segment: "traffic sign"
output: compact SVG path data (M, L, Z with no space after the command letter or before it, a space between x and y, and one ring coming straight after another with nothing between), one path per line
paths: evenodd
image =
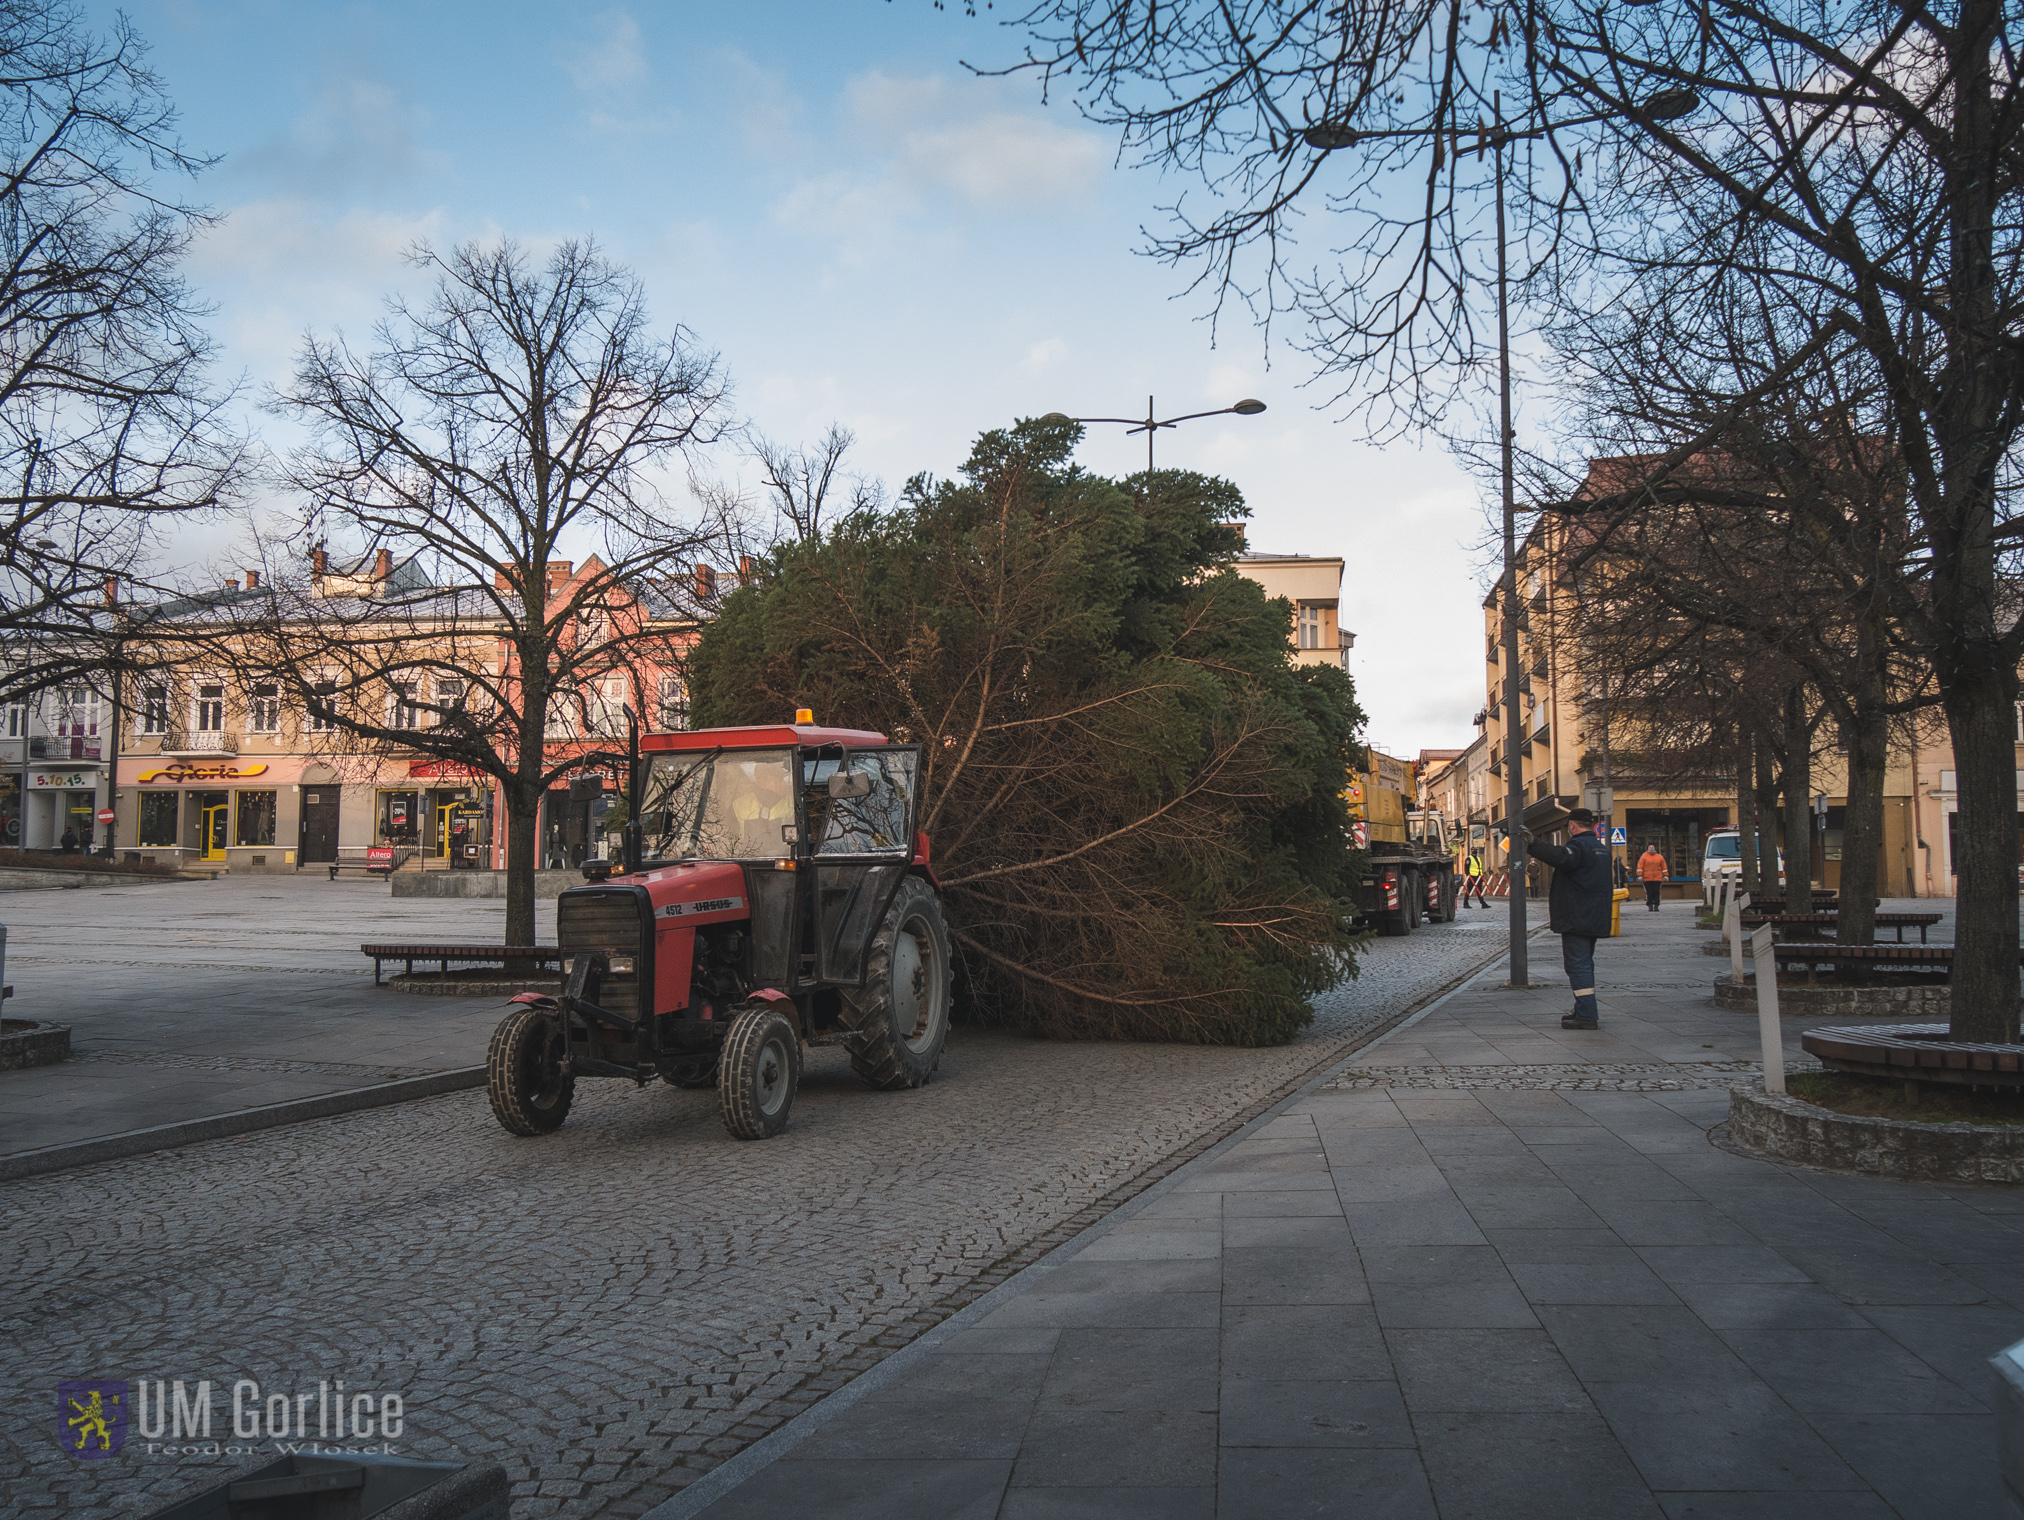
M115 821L116 814L111 808L99 810L96 815L97 821L102 824L110 824Z
M1612 846L1627 845L1627 830L1620 826L1613 829L1610 834L1609 842Z

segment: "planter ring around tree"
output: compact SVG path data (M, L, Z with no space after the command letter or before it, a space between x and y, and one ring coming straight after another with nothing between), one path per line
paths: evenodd
M2024 1045L1951 1041L1946 1024L1908 1023L1867 1027L1826 1027L1803 1032L1801 1046L1833 1070L1878 1077L2015 1090L2024 1089Z

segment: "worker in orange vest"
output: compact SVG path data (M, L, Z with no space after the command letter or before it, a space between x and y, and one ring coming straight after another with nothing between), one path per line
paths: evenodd
M1660 894L1663 884L1670 874L1666 858L1657 850L1655 845L1649 843L1637 863L1638 874L1645 888L1648 911L1659 912Z

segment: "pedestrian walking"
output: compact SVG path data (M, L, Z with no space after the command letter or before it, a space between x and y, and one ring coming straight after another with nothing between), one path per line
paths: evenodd
M1645 888L1648 911L1659 912L1661 887L1670 873L1667 861L1654 844L1648 843L1637 864L1638 874Z
M1538 841L1520 824L1514 831L1530 855L1554 870L1549 893L1549 926L1563 941L1563 962L1574 998L1574 1010L1561 1020L1562 1028L1591 1030L1599 1027L1594 958L1595 941L1609 934L1613 891L1610 849L1595 835L1595 815L1586 808L1575 808L1568 813L1569 843L1563 846Z
M1488 904L1484 894L1486 875L1481 851L1471 850L1467 858L1462 900L1463 905L1467 906L1471 892L1475 896L1477 906L1487 909Z

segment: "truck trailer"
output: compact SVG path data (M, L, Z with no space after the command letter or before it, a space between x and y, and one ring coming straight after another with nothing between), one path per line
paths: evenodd
M1360 922L1390 937L1407 935L1424 922L1450 922L1455 916L1458 894L1454 841L1449 838L1447 822L1438 810L1416 808L1417 780L1413 763L1369 749L1364 770L1351 770L1343 796L1349 808L1352 847L1368 853L1368 861L1357 891Z

